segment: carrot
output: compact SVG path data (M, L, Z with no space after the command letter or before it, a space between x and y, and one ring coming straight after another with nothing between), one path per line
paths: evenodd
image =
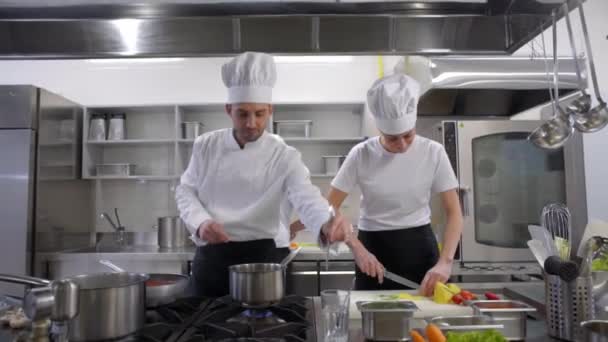
M429 340L429 342L446 342L446 339L442 332L436 325L432 324L428 324L425 331L427 336Z
M426 341L422 335L416 331L415 330L411 330L410 333L411 339L412 337L412 342L426 342Z

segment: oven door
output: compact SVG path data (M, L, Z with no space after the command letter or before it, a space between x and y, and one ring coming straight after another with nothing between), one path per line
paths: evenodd
M566 203L566 188L563 150L544 150L536 147L526 139L530 132L539 125L539 121L484 121L462 122L458 123L458 132L459 178L462 197L464 217L464 227L462 239L462 262L491 262L534 261L533 257L526 244L529 239L528 224L539 224L541 210L547 203L554 202Z

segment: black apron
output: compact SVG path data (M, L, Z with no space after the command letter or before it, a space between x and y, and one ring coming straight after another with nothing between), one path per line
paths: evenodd
M288 247L277 247L275 253L276 251L275 261L273 262L279 263L286 257L288 256L290 252L290 248Z
M430 225L418 227L384 231L358 231L358 238L370 253L374 254L387 270L418 283L421 283L427 271L437 263L439 257L438 244ZM383 283L379 284L377 278L368 277L356 266L356 279L355 286L356 290L388 290L406 289L408 288L385 278Z
M190 295L201 297L217 297L224 296L229 294L229 266L237 264L252 263L272 263L277 262L277 257L276 246L273 239L258 240L238 242L230 242L218 244L211 244L197 248L195 257L192 266L192 275L190 280L189 289Z

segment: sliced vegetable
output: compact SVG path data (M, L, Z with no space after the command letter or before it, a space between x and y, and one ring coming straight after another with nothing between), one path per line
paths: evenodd
M433 296L433 301L439 304L448 304L451 300L454 294L452 293L446 285L438 281L435 285Z
M462 289L455 284L451 283L448 284L446 284L447 288L455 295L460 293Z
M412 342L426 342L426 341L422 335L416 331L415 330L411 330L410 333L411 339L412 337Z
M491 300L498 300L501 298L498 295L492 292L486 292L485 295L486 299Z
M429 342L446 342L446 338L443 334L441 330L435 325L431 323L426 326L425 332L429 340Z

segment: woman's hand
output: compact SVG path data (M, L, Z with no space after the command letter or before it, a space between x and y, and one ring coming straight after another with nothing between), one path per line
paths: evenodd
M364 273L371 277L378 278L379 284L383 283L384 275L384 268L382 264L377 260L375 256L368 251L360 242L357 238L353 238L349 244L356 263L360 270Z
M452 268L452 262L440 259L435 266L430 269L426 274L421 284L420 288L420 292L425 296L429 296L433 295L434 288L436 283L439 282L445 283L449 278L451 274Z

